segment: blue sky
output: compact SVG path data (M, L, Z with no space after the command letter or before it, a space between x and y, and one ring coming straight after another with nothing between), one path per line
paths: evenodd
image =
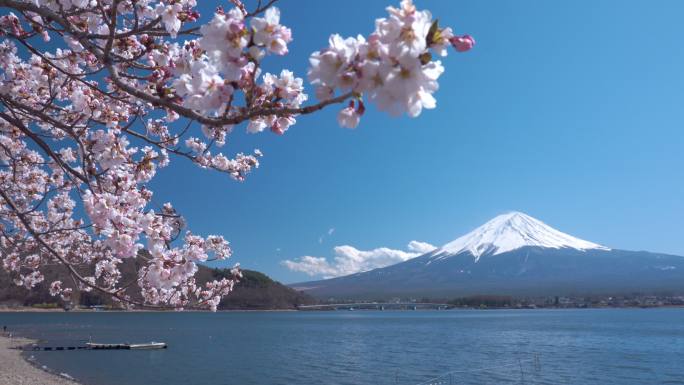
M684 255L684 97L683 2L675 1L419 1L418 8L426 8L457 33L471 33L478 42L474 50L464 54L452 53L442 61L446 68L436 94L438 109L425 111L417 118L392 118L370 107L357 130L341 129L336 122L337 107L304 117L282 137L271 134L246 135L241 127L225 147L224 152L249 151L258 146L265 154L260 168L243 183L231 181L224 175L201 170L179 159L160 173L153 186L157 200L172 201L188 220L191 230L201 234L221 234L231 241L235 254L231 261L266 273L283 282L303 281L309 277L288 271L280 262L306 255L332 257L334 246L348 244L364 250L383 246L404 250L409 240L420 240L440 246L497 215L510 210L522 211L572 235L615 248L657 251ZM267 69L277 72L286 67L305 78L308 54L326 45L328 35L337 32L344 36L372 32L374 19L385 15L387 1L339 2L281 0L282 22L293 29L294 39L287 58L269 57ZM207 16L213 2L202 2Z

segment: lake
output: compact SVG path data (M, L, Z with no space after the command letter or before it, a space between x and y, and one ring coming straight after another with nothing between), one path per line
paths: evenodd
M684 384L684 308L662 308L655 309L497 310L278 312L270 312L80 313L0 313L0 323L25 336L43 339L46 346L83 344L91 335L95 342L138 342L163 341L169 343L169 349L154 351L88 351L30 352L38 362L58 371L68 373L88 385L273 384L395 384L415 385L443 374L442 378L431 383L456 384Z

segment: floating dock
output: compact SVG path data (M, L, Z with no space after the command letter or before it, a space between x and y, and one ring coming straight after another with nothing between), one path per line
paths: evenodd
M36 345L24 347L23 350L44 351L54 351L77 350L147 350L166 349L168 344L161 342L151 342L149 343L130 344L128 343L115 344L105 343L87 343L81 346L40 346Z
M166 349L167 347L166 343L160 342L149 342L151 343L133 344L115 344L93 343L87 343L86 346L87 349L100 350L113 350L117 349L134 350L145 350L162 349Z

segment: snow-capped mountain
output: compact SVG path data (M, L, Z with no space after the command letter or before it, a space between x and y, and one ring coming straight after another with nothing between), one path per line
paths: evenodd
M613 249L569 235L553 228L538 220L520 212L513 212L498 216L467 234L428 253L394 265L348 276L290 285L320 298L336 297L373 299L403 296L428 296L444 298L479 294L544 296L553 295L612 294L640 292L673 292L684 293L684 257L640 251L629 251Z
M594 243L577 238L557 230L534 218L520 212L511 212L496 217L471 232L448 243L435 251L437 258L441 258L462 253L469 252L478 259L483 255L497 255L527 246L558 249L569 248L580 250L598 249L607 250L611 249Z

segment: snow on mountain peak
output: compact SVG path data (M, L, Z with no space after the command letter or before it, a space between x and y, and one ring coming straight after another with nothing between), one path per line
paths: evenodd
M438 259L468 251L474 255L477 261L483 254L496 255L527 246L559 249L560 248L571 248L581 250L595 249L610 250L609 248L587 241L580 239L559 231L532 217L520 212L511 212L496 217L469 233L441 247L433 253Z

